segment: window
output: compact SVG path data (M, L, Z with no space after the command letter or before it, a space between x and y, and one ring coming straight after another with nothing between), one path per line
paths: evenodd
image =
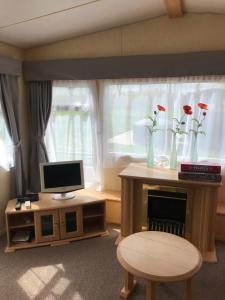
M52 109L46 133L46 145L50 161L66 161L83 159L84 168L85 184L91 184L96 183L98 179L96 174L97 164L98 161L96 152L95 121L95 109L94 104L95 86L93 82L89 81L54 81L53 86L53 94Z
M11 139L9 136L6 126L1 107L1 104L0 106L0 166L7 170L9 169L9 167L13 165L13 147Z
M104 163L104 167L123 166L132 161L146 161L148 134L145 124L147 116L153 114L157 104L161 104L167 108L166 113L159 113L159 127L162 130L156 133L154 143L156 159L161 160L169 157L171 145L171 140L172 134L168 129L173 127L172 117L180 118L182 114L182 109L183 105L187 104L195 107L193 116L188 118L186 124L186 130L191 127L192 117L197 117L198 111L196 108L197 102L203 102L207 103L209 107L203 129L207 136L199 135L199 154L201 159L225 159L225 139L221 139L225 130L225 81L223 78L216 80L193 79L170 79L162 81L158 80L143 79L139 80L106 80L101 82L101 102L103 114L103 129ZM178 153L179 159L188 159L190 155L190 146L191 134L180 136L178 140Z

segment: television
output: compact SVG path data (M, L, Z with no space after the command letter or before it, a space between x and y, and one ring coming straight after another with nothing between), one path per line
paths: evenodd
M40 174L41 188L41 192L54 193L53 199L58 200L63 200L70 199L75 197L75 195L72 191L78 190L84 188L83 162L82 160L76 160L74 161L53 162L43 163L40 164Z

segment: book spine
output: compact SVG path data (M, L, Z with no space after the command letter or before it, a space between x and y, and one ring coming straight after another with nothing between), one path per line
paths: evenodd
M219 174L209 173L204 173L186 172L179 172L178 175L178 179L187 180L205 181L217 182L221 182L222 178L223 177Z
M181 164L181 171L184 172L188 172L205 173L209 173L220 174L221 172L221 166L205 165L186 164L185 164Z

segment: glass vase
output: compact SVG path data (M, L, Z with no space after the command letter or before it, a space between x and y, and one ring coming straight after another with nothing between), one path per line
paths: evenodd
M147 148L147 167L151 168L152 167L154 166L154 140L153 135L154 137L153 133L150 133L149 136Z
M193 131L192 137L191 152L191 159L190 157L191 162L196 163L198 160L198 134L194 132Z
M170 155L170 169L176 169L177 167L177 140L176 133L173 133L172 140L172 145Z

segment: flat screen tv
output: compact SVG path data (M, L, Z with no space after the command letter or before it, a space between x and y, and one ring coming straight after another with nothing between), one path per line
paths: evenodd
M53 199L60 200L64 200L74 198L75 194L70 192L84 188L83 162L82 160L77 160L75 161L65 161L61 162L41 163L40 166L40 172L41 188L41 192L54 193Z

